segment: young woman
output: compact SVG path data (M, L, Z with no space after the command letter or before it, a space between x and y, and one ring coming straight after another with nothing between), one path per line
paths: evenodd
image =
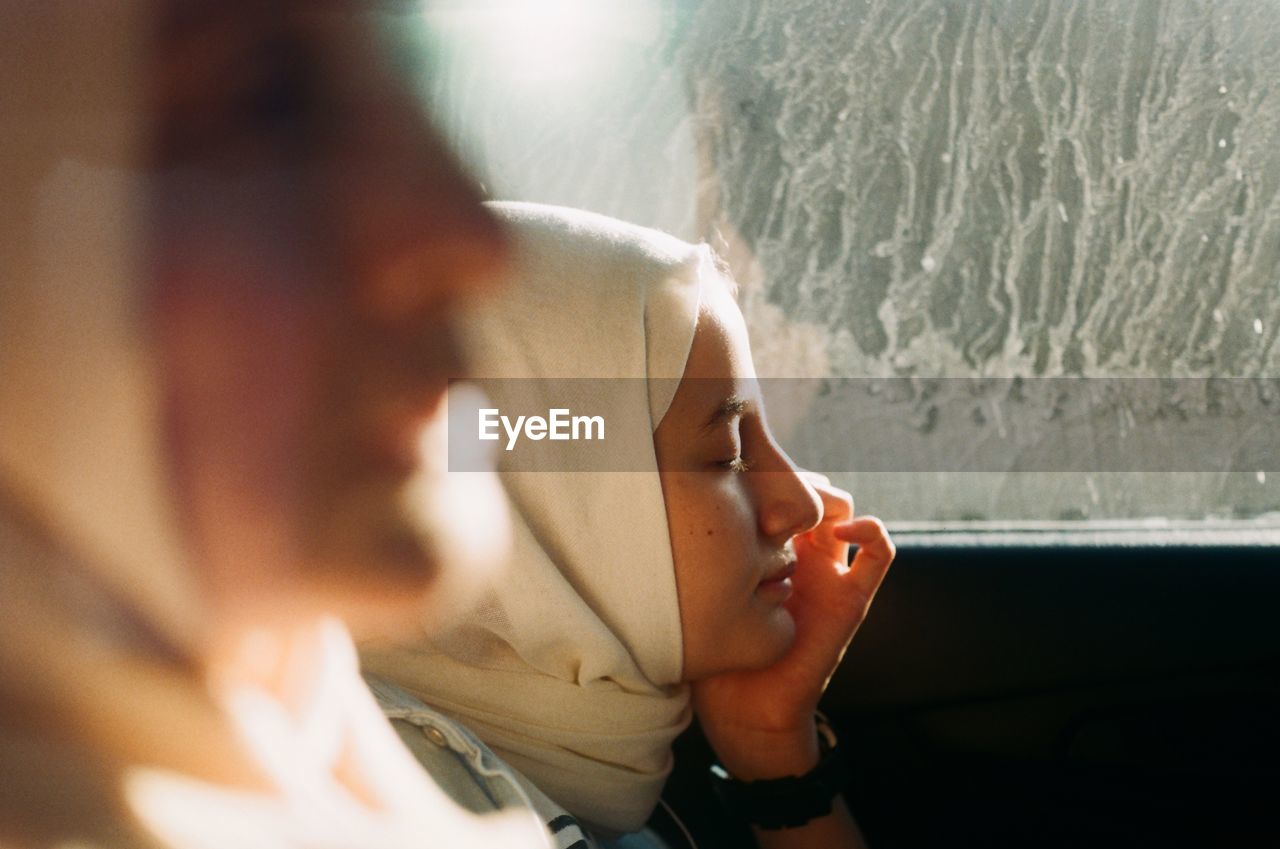
M413 722L405 692L467 726L510 766L554 831L571 813L586 838L599 844L642 845L653 836L636 836L654 809L672 762L670 744L695 711L733 786L811 774L827 756L815 720L816 703L893 558L893 547L878 519L855 517L849 495L794 467L768 430L743 322L730 286L706 248L589 213L533 205L495 205L515 236L519 273L513 292L474 319L474 366L497 410L581 409L604 420L603 443L527 441L526 453L504 452L504 482L518 517L515 561L480 613L447 637L419 647L368 651L365 662L386 704L396 700L396 717ZM861 846L854 822L837 799L824 814L821 799L789 828L757 830L764 846ZM561 828L563 846L579 838L578 828ZM860 549L848 567L850 542Z
M348 847L420 847L427 832L448 846L544 846L545 830L529 813L487 823L460 809L426 779L362 685L349 631L413 629L428 604L438 612L457 603L454 578L481 573L502 501L455 489L436 455L418 450L420 434L441 420L458 304L489 289L506 255L502 233L423 116L395 55L378 41L382 16L360 0L50 2L0 4L0 196L0 638L0 846L13 847Z

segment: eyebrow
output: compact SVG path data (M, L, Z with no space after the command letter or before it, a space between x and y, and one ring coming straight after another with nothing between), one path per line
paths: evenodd
M718 405L702 426L701 431L706 432L713 430L725 421L740 416L748 409L749 403L746 399L738 396L730 396Z

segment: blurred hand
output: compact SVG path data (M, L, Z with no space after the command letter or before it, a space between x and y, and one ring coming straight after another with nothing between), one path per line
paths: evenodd
M693 702L703 730L727 770L741 780L756 780L806 772L818 763L818 747L813 718L821 695L865 616L896 552L883 523L873 517L855 518L852 497L819 474L804 473L823 501L824 515L818 526L794 539L797 559L793 593L786 605L796 624L794 644L780 661L764 669L725 673L693 683ZM851 543L859 549L850 565L848 558Z

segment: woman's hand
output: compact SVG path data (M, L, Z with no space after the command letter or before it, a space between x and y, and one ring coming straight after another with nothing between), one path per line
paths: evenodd
M863 618L896 552L883 524L874 517L855 518L850 494L833 486L823 475L805 474L821 497L825 514L818 527L794 539L797 559L793 594L786 605L796 624L793 646L781 660L766 669L726 673L693 683L694 706L705 734L726 769L742 781L803 774L818 763L817 738L813 718L819 699ZM850 543L859 547L852 563L847 566Z

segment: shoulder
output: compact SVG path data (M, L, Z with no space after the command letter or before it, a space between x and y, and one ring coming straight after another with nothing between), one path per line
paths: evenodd
M365 678L384 713L413 756L437 784L459 805L475 813L514 809L531 810L544 824L556 849L601 849L576 819L505 762L460 722L429 706L408 692L375 676L366 674Z
M663 838L670 830L659 826L608 839L593 834L581 825L576 818L498 756L461 723L418 699L406 691L375 676L366 675L365 679L383 711L409 750L438 785L460 805L476 813L516 808L532 809L546 826L556 849L681 849L688 844Z

